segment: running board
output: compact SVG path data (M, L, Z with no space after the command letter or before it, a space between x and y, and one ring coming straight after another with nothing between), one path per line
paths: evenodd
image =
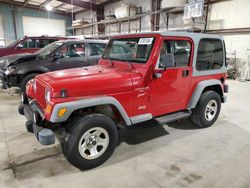
M163 116L156 118L155 119L160 123L168 123L176 121L182 119L187 118L191 116L191 112L189 111L184 111L182 112L178 112L171 114Z

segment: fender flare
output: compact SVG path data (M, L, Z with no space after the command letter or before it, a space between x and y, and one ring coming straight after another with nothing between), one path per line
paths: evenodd
M104 96L102 97L88 98L74 101L56 104L53 109L50 119L51 122L54 123L62 122L66 121L73 112L80 109L102 105L111 105L115 106L120 113L123 119L127 125L131 125L131 121L123 107L118 100L117 101L114 97L110 97ZM64 116L63 117L59 117L57 116L58 112L61 108L67 108L67 110Z
M216 85L220 85L220 86L223 92L223 89L222 84L219 80L213 79L209 80L205 80L198 83L190 99L189 100L188 107L186 108L191 109L195 108L195 107L198 102L201 95L203 91L206 87Z

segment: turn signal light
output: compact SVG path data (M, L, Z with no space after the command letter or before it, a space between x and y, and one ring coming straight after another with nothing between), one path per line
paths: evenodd
M58 112L58 117L63 117L65 114L67 110L67 108L61 108Z
M46 113L50 114L52 110L52 106L48 105L47 105L45 110L46 112Z

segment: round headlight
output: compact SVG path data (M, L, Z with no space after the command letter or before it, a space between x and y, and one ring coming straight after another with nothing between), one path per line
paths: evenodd
M45 95L45 100L47 103L50 102L51 97L51 93L49 88L46 88Z
M4 70L6 70L8 65L8 58L0 58L0 68Z

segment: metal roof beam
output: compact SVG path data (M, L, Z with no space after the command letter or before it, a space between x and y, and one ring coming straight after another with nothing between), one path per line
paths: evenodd
M64 3L61 3L61 4L55 7L54 6L54 10L59 9L65 6L66 5L68 4Z
M58 1L69 4L71 4L71 3L75 6L76 6L89 10L97 11L97 7L99 6L93 3L87 2L76 0L56 0Z
M11 5L15 6L16 8L20 10L21 9L23 8L24 3L16 2L17 1L4 0L0 0L0 2ZM46 11L47 10L43 7L35 6L37 5L26 4L25 7L28 8L35 10L42 10ZM63 11L56 10L53 12L59 13L57 14L68 15L68 13Z
M23 5L24 6L28 4L31 0L26 0Z
M109 0L107 1L100 4L100 5L104 6L115 3L120 1L122 0Z
M44 7L53 0L47 0L45 1L41 4L40 3L39 7Z

